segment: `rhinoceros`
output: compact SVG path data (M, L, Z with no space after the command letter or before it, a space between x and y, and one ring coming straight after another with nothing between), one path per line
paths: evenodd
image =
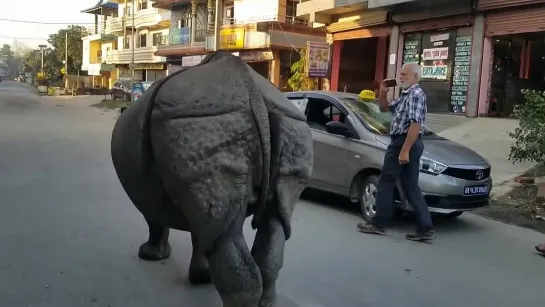
M116 122L112 133L111 152L114 168L123 187L131 201L143 215L149 228L149 239L140 246L138 254L141 259L155 261L168 258L172 252L168 239L170 229L191 232L193 250L188 277L191 283L214 283L225 307L258 307L273 306L276 295L276 281L283 264L285 242L291 237L291 219L296 204L311 175L313 163L312 136L303 113L281 94L273 84L258 74L240 58L224 51L218 51L209 55L198 65L175 73L155 83L132 105L122 112ZM243 224L250 215L252 228L257 231L251 252L247 246L243 233Z

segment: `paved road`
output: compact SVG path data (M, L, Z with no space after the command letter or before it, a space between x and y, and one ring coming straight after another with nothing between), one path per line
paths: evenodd
M0 192L2 196L0 222L0 307L71 307L82 306L141 307L220 306L219 297L211 287L191 287L185 281L191 246L188 234L176 232L172 235L173 257L162 263L150 263L139 260L136 255L138 246L147 238L147 228L142 218L126 197L113 171L109 154L109 135L115 116L95 109L70 106L70 99L55 101L51 98L34 96L26 86L2 81L0 85ZM388 237L367 236L356 232L357 215L341 208L302 200L296 210L292 240L288 242L285 267L279 281L279 307L431 307L532 306L545 302L545 259L531 252L533 244L545 240L545 236L526 230L482 219L472 215L462 216L460 220L438 225L438 240L431 245L408 242L402 236L412 227L405 221L398 221ZM251 229L246 228L248 241L254 238ZM342 202L330 198L327 202Z

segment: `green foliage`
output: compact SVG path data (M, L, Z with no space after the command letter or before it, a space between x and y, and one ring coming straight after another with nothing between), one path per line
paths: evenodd
M291 67L291 71L292 75L288 80L288 84L293 91L299 91L316 90L318 87L318 78L310 78L306 76L305 69L306 61L305 57L306 53L306 47L300 51L300 57L299 61L293 63Z
M514 111L514 117L519 118L519 125L514 132L508 133L515 141L511 147L509 159L515 162L519 162L530 161L542 164L545 163L545 92L530 90L522 90L525 98L525 103L517 106Z
M85 27L74 25L70 25L65 29L61 29L55 34L50 34L49 37L48 42L53 48L56 60L56 62L61 64L55 68L61 68L65 59L66 51L66 33L68 33L68 73L74 73L81 68L82 61L83 43L82 38L89 35Z

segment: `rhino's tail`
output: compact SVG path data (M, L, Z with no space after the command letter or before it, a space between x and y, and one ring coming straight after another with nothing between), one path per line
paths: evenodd
M253 219L251 224L253 229L257 229L260 224L266 208L268 196L270 180L271 158L271 139L270 126L267 107L263 98L261 92L251 77L252 76L248 73L248 79L247 81L250 98L257 97L255 100L250 99L250 108L257 127L261 144L262 160L261 183L260 192L258 202L253 215Z

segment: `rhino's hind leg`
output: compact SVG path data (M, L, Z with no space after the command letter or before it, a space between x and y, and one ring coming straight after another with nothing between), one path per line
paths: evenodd
M282 225L277 214L272 213L277 206L269 204L266 212L263 218L263 222L259 227L255 237L251 253L259 267L261 272L263 287L262 297L260 298L259 307L270 307L274 306L276 295L276 282L279 272L283 266L284 248L286 239Z
M229 227L227 231L220 236L216 241L212 251L208 254L212 279L221 297L224 307L257 307L262 291L261 275L259 268L251 255L242 232L245 215L242 211Z
M205 255L199 252L198 245L197 236L193 234L191 236L192 240L193 250L191 261L189 269L189 274L188 278L190 283L195 284L204 284L211 283L211 278L209 265L208 260Z
M168 258L171 253L171 247L168 241L169 233L169 228L167 228L152 222L146 219L149 229L149 240L140 246L138 256L142 259L150 261L156 261Z

